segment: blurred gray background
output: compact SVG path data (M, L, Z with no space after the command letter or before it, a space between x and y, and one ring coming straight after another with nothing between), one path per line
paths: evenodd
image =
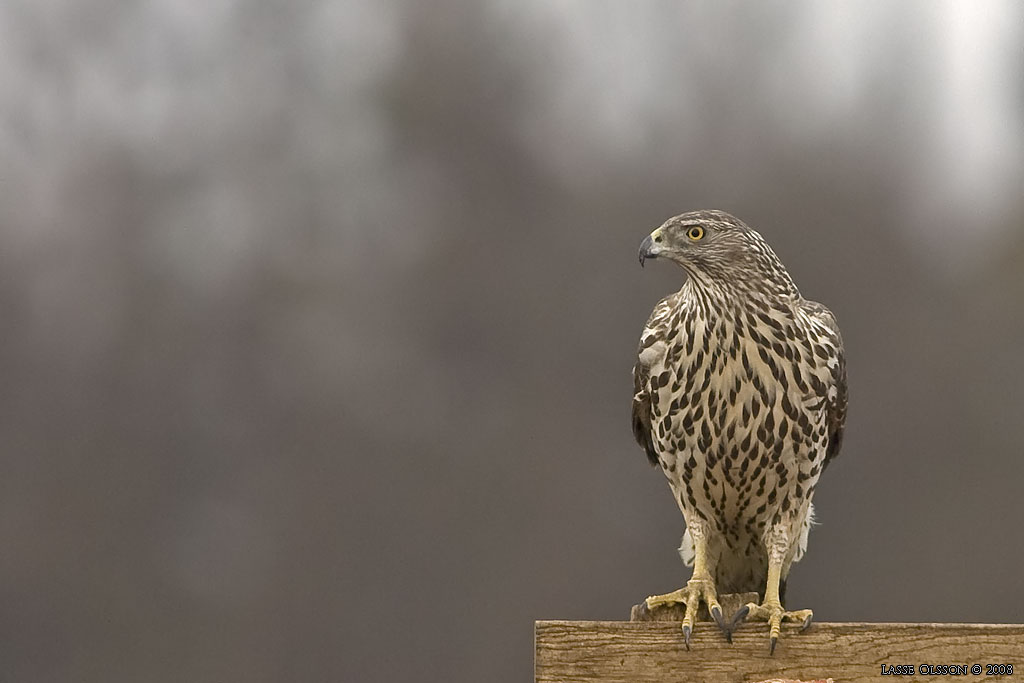
M661 262L639 269L637 243L667 217L694 208L725 208L762 231L806 294L836 311L848 348L851 406L844 452L822 479L810 552L791 577L789 603L827 620L1024 622L1022 523L1024 467L1024 6L1017 2L612 3L565 0L268 2L153 0L138 3L43 1L0 4L0 549L0 679L16 681L522 681L531 676L534 619L619 619L644 595L675 589L689 576L675 554L683 523L660 472L650 468L630 434L631 368L641 327L656 300L682 285L683 272Z

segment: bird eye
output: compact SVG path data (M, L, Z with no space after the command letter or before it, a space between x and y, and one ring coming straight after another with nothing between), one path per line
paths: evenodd
M702 239L705 235L705 231L702 227L698 226L693 226L688 229L686 233L689 239L693 241L698 241Z

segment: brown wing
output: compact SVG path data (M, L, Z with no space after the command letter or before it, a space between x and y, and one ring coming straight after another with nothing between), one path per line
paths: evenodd
M632 405L632 427L635 440L644 450L651 465L657 465L659 458L654 447L651 429L651 400L648 388L649 375L648 368L639 361L633 367L634 385L634 395Z
M634 436L637 442L644 450L651 464L656 466L660 460L653 441L651 417L651 409L652 393L650 385L650 363L661 354L656 353L656 346L660 341L663 345L667 337L669 318L674 306L678 305L680 299L676 293L661 300L655 307L642 332L637 361L633 368L634 394L632 405L632 427Z
M829 437L823 464L823 470L837 456L841 448L846 419L848 398L846 366L843 344L836 319L830 310L817 302L805 301L805 308L817 324L823 329L828 355L825 361L830 372L830 382L816 388L825 400L826 422Z

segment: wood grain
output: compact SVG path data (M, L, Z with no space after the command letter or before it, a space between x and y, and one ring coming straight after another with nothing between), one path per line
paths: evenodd
M535 627L535 672L537 681L661 683L686 681L744 683L776 679L812 680L833 678L837 683L888 680L1024 680L1024 625L880 623L820 623L801 635L796 625L785 624L775 655L769 657L766 625L750 622L739 627L730 646L714 625L701 623L694 631L690 651L686 650L678 623L655 621L537 621ZM918 675L920 664L938 665L955 664L981 664L982 674L951 677ZM914 676L881 676L882 665L914 665ZM1013 664L1013 676L994 677L985 675L985 664Z

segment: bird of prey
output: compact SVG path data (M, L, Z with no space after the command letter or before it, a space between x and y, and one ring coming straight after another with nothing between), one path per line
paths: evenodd
M638 260L667 259L682 267L688 277L680 290L657 303L642 333L634 372L633 433L653 465L660 465L687 524L679 554L694 571L686 586L672 593L648 597L647 607L684 602L686 607L682 628L687 649L701 600L731 643L731 632L746 618L767 621L772 654L784 619L811 625L811 610L787 611L782 606L790 565L804 554L813 517L812 498L820 475L840 450L847 407L846 373L843 346L835 317L825 306L803 298L782 263L761 235L738 219L720 210L689 212L669 219L641 242ZM726 623L718 599L718 592L758 592L762 602L746 604Z

